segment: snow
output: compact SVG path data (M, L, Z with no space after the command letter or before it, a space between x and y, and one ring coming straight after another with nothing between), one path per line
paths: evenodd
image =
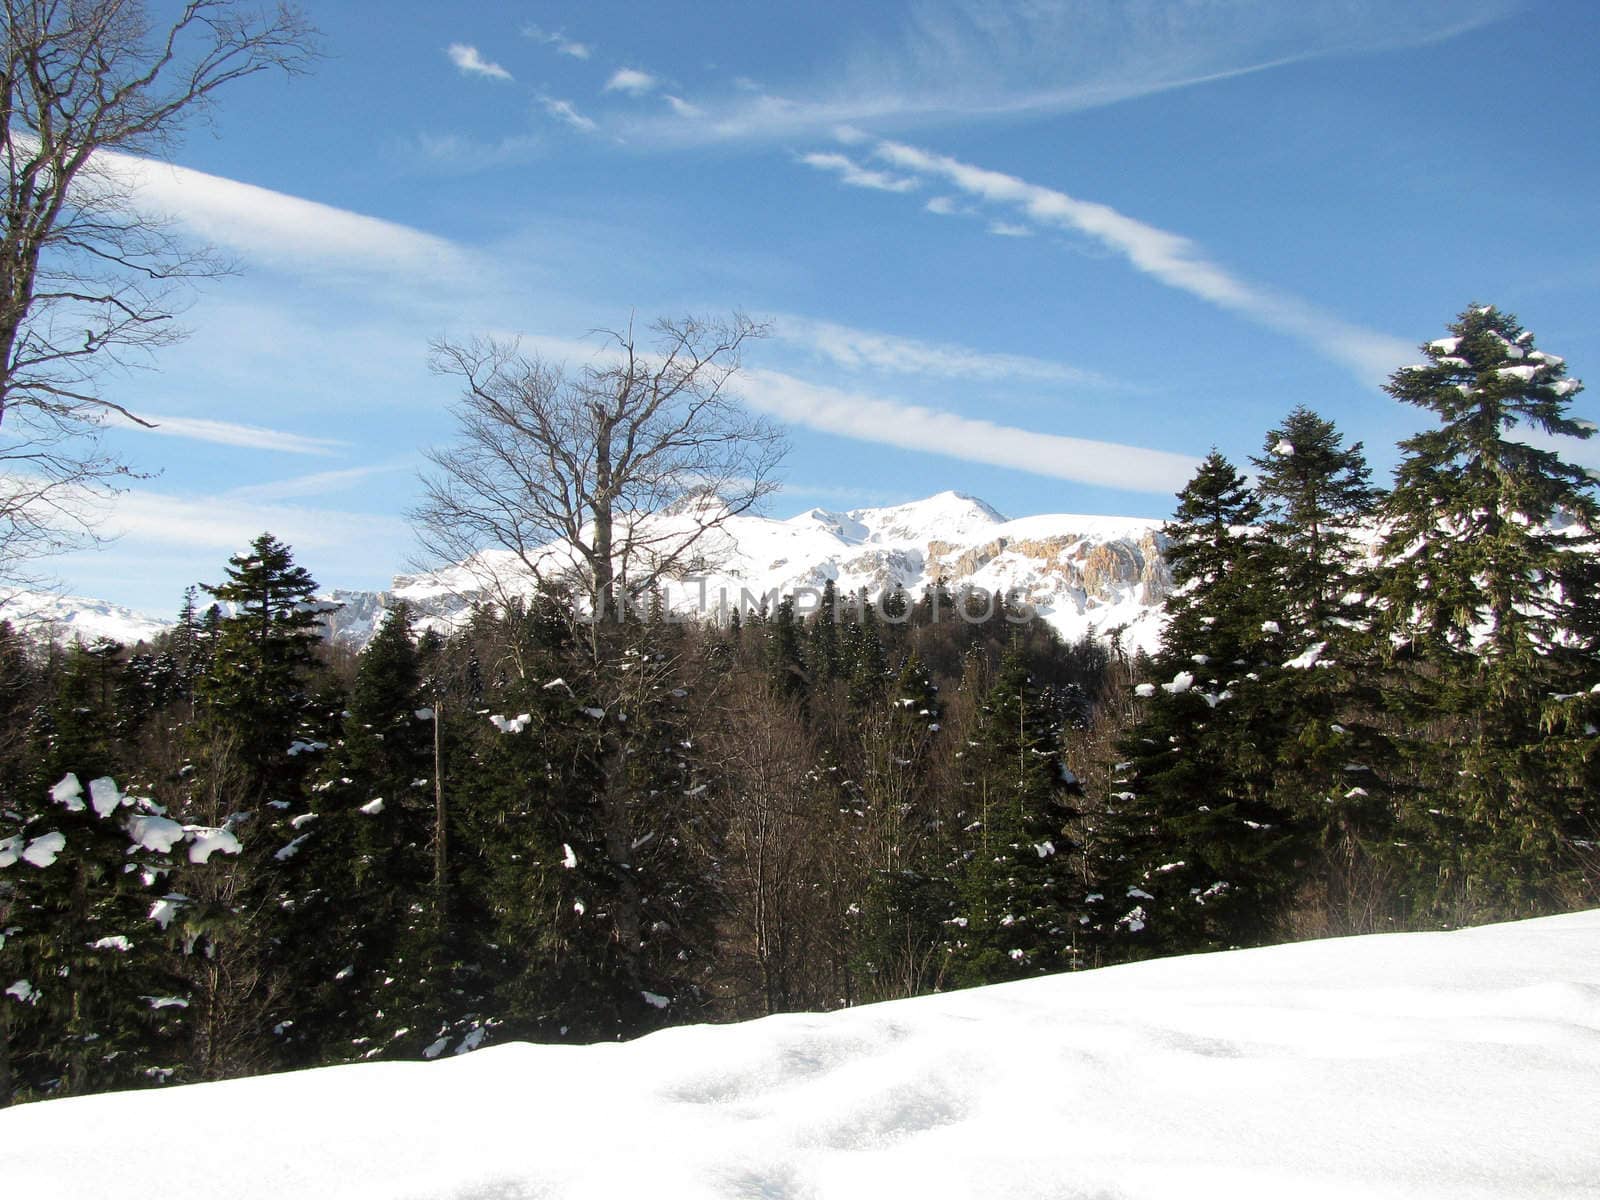
M82 812L85 807L82 800L82 786L75 774L68 773L50 789L50 796L53 801L64 806L70 812Z
M1285 457L1292 457L1295 453L1295 447L1288 439L1280 439L1273 448L1272 453Z
M1189 691L1194 682L1194 675L1187 671L1179 671L1170 682L1161 685L1163 691L1176 695Z
M100 938L91 945L90 949L107 949L125 953L132 949L132 943L125 935L113 935Z
M509 720L502 715L498 714L490 715L488 719L500 732L507 734L518 734L524 731L531 723L531 714L523 713Z
M1533 365L1518 365L1520 366L1502 367L1496 369L1496 375L1502 378L1514 379L1526 383L1531 383L1541 368Z
M97 816L103 819L108 816L120 806L129 802L120 793L114 780L108 776L91 780L89 784L91 804Z
M441 1200L779 1197L836 1200L865 1196L953 1197L1294 1200L1516 1200L1591 1195L1600 1172L1600 912L1450 933L1373 936L1150 962L817 1015L785 1015L733 1026L673 1028L629 1044L580 1047L507 1044L432 1062L368 1064L185 1087L43 1102L0 1112L0 1174L9 1195L95 1200L126 1192L130 1179L159 1179L168 1200L437 1197ZM158 1130L181 1130L187 1145L221 1147L199 1169L173 1170L173 1141Z
M374 816L382 813L384 806L384 798L378 797L359 807L359 811L365 815Z
M22 860L38 868L45 868L53 865L58 855L66 847L66 837L58 831L52 831L30 841L20 855Z
M1283 664L1285 668L1294 669L1309 669L1318 664L1320 657L1326 648L1326 642L1319 642L1314 644L1301 654Z
M28 979L20 979L15 981L5 989L5 994L12 997L22 1003L34 1002L37 993Z
M0 605L0 620L9 620L18 630L55 640L90 644L102 638L108 638L127 646L149 641L170 627L171 623L105 601L33 591L8 592Z
M163 854L168 853L185 835L185 828L176 821L154 814L134 814L128 818L126 828L129 838L141 848Z
M603 720L606 714L603 709L595 707L583 707L579 709L582 714L596 720Z
M431 721L435 719L435 710L430 707L423 707L414 711L414 718L420 721Z
M573 849L569 844L563 843L563 859L562 864L565 869L575 869L579 863Z
M235 835L224 829L217 829L198 827L189 827L185 830L193 836L193 841L189 849L189 856L191 863L206 864L213 853L238 854L242 848Z
M1461 337L1447 337L1432 341L1428 344L1430 349L1446 355L1453 355L1459 347L1461 341Z
M1134 690L1136 695L1142 698L1150 698L1154 696L1156 689L1154 684L1146 683L1142 683L1135 686Z
M1582 385L1581 380L1569 379L1561 379L1549 385L1552 391L1561 396L1567 396L1578 390Z
M187 902L188 898L180 894L173 893L165 896L153 903L148 916L155 923L163 930L167 929L172 920L183 905Z

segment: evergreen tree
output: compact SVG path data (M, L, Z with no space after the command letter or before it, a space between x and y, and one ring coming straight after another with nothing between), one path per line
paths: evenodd
M972 986L1074 968L1078 965L1082 895L1072 868L1076 849L1064 829L1071 814L1067 797L1076 792L1075 781L1065 764L1058 715L1048 711L1020 653L1007 653L986 699L976 738L965 758L969 803L963 868L958 875L956 913L950 922L948 980L958 986Z
M1578 882L1572 839L1593 835L1596 815L1593 682L1600 664L1600 519L1590 473L1518 435L1589 438L1595 426L1569 417L1570 401L1580 388L1558 356L1541 351L1513 316L1486 305L1464 311L1444 336L1423 346L1426 362L1396 371L1385 388L1394 398L1435 415L1438 425L1400 443L1404 455L1383 513L1383 627L1406 674L1394 702L1420 735L1409 747L1428 795L1406 813L1411 841L1427 855L1426 871L1417 880L1418 904L1449 919L1525 915L1574 897Z
M1182 493L1166 535L1175 587L1166 604L1168 619L1162 649L1149 663L1148 681L1136 688L1144 703L1122 747L1125 773L1095 823L1096 930L1115 957L1166 954L1256 944L1272 938L1300 881L1289 814L1275 803L1273 770L1284 729L1267 692L1259 686L1264 625L1271 608L1259 531L1260 504L1232 464L1213 450Z
M305 569L294 564L290 549L266 533L255 540L248 552L230 557L225 582L204 589L215 598L230 605L233 613L222 621L211 667L200 686L208 717L215 725L237 737L243 755L262 785L270 784L274 766L282 765L299 723L308 708L307 679L315 661L319 618L324 606L313 600L317 585Z
M1252 460L1258 471L1257 492L1264 505L1262 560L1267 576L1263 595L1270 595L1255 689L1279 719L1283 733L1273 768L1273 797L1319 845L1306 847L1326 917L1335 931L1350 932L1371 926L1370 897L1361 893L1374 856L1389 838L1385 791L1374 767L1386 761L1392 752L1374 716L1380 706L1378 659L1367 600L1373 585L1360 538L1370 523L1378 498L1359 442L1347 448L1333 424L1302 406L1266 435L1263 454Z

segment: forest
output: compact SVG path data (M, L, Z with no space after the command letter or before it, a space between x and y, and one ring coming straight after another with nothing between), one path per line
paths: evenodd
M1447 927L1600 905L1600 516L1591 475L1517 432L1590 436L1567 410L1579 386L1509 313L1474 305L1386 389L1434 423L1403 443L1391 488L1375 487L1361 447L1307 406L1288 412L1244 469L1213 451L1180 494L1165 536L1173 582L1160 652L1130 656L1115 643L1066 644L1033 615L971 591L837 595L800 617L791 598L714 623L678 620L646 589L603 609L555 583L481 606L462 629L426 630L399 604L359 655L322 640L317 583L269 533L188 594L173 629L150 644L49 645L0 627L0 1099L20 1101L374 1059L430 1059L504 1041L589 1042L629 1038L669 1025L833 1008L1154 957L1356 932Z

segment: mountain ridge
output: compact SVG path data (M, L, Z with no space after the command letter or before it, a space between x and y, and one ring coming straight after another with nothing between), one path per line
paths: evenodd
M733 515L696 545L698 567L663 582L668 608L683 617L723 620L732 608L774 607L783 594L794 594L802 614L815 606L830 581L841 596L864 590L873 601L898 588L914 599L935 582L954 592L970 588L1008 595L1010 603L1025 602L1067 639L1118 636L1128 649L1153 649L1160 638L1160 605L1172 583L1165 561L1164 522L1158 519L1075 514L1042 514L1012 519L977 497L951 490L903 504L838 510L812 508L787 519ZM365 645L396 600L411 604L422 626L447 631L461 623L475 606L502 594L531 594L533 583L519 559L504 550L487 550L464 562L395 577L390 589L375 591L334 587L318 594L342 606L327 617L330 637L357 648ZM9 605L0 612L24 628L53 628L84 641L105 635L128 643L151 637L173 623L99 600L31 595L39 614L31 617ZM557 542L541 550L541 558L555 565L571 559L570 551ZM691 531L694 519L680 510L654 519Z

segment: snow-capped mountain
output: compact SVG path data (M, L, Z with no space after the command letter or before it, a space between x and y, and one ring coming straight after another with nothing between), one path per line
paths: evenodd
M936 580L955 593L968 586L1024 599L1069 640L1088 635L1105 637L1118 628L1127 647L1153 647L1159 633L1159 607L1170 585L1159 519L1044 514L1011 521L979 499L949 491L910 504L837 512L815 508L786 520L744 515L732 517L695 545L701 568L664 584L665 601L678 613L709 618L736 608L772 607L783 594L795 594L802 614L819 602L822 588L831 580L842 598L864 589L873 600L899 586L914 600ZM448 629L491 591L491 582L515 593L529 590L525 569L506 551L486 551L469 562L422 574L397 576L389 593L335 591L329 596L345 605L329 619L337 639L363 645L390 603L405 599L426 624ZM694 514L676 513L653 519L686 532L694 528ZM560 545L547 548L544 561L558 566L564 559Z
M108 638L130 646L154 637L172 624L125 607L100 600L32 591L14 592L0 608L0 619L7 620L16 628L36 635L87 644L101 638Z
M676 613L712 619L735 608L774 607L783 594L795 594L801 614L814 608L829 580L844 598L863 588L874 601L899 586L913 601L938 580L953 594L969 587L1022 599L1067 638L1108 637L1117 629L1128 649L1154 648L1159 635L1161 602L1170 586L1159 519L1053 514L1010 520L979 499L949 490L911 504L837 512L815 508L785 520L736 515L695 544L699 569L664 584L664 597ZM520 595L531 591L532 582L519 562L506 551L489 550L464 563L421 574L397 575L390 591L330 590L322 597L340 606L326 617L333 638L351 646L364 647L395 600L407 601L424 624L447 632L499 589ZM0 611L19 627L88 642L105 635L132 646L172 624L104 601L26 593ZM675 530L686 535L699 519L694 512L679 511L655 517L670 544ZM547 547L544 560L557 566L567 557L561 544Z

